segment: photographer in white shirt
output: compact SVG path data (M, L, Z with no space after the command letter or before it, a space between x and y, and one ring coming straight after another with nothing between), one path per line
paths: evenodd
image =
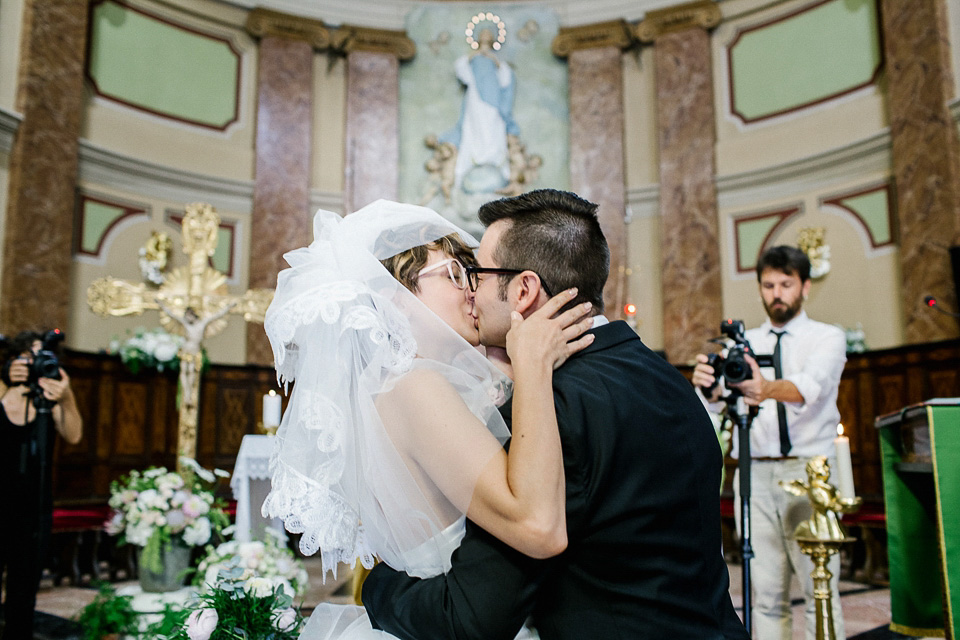
M778 484L806 478L805 465L810 456L825 455L835 469L833 441L840 418L837 403L838 388L846 357L845 333L837 327L810 319L801 308L811 288L809 259L796 247L776 246L763 253L756 267L760 293L768 318L760 327L747 330L745 336L755 354L774 354L779 340L782 377L777 378L772 367L760 368L752 357L746 356L753 376L731 387L741 391L747 404L761 408L750 427L751 475L751 540L755 556L753 563L753 637L757 640L789 640L793 637L790 598L791 575L796 575L804 589L807 640L815 640L816 633L811 561L791 538L797 525L812 515L808 498L791 495ZM718 411L722 408L721 397L727 393L722 379L715 387L716 373L704 354L699 354L692 378L701 395L706 390L709 410ZM838 592L839 556L835 554L830 562L833 615L836 638L846 637ZM731 456L739 457L736 438ZM737 491L739 483L736 477L733 484Z

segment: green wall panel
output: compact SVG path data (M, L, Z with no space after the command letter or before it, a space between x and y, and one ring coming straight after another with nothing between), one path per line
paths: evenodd
M735 242L735 252L736 268L738 272L745 273L754 270L765 244L780 224L788 218L800 212L799 206L789 209L745 216L733 219Z
M892 231L890 225L890 220L888 192L885 188L874 192L852 197L841 199L842 204L856 213L863 222L871 237L874 247L892 243Z
M171 23L113 1L109 0L95 6L92 13L90 51L88 59L88 74L99 94L127 105L167 117L221 130L237 119L240 57L227 41Z
M232 255L233 233L233 229L229 228L219 227L217 234L218 242L214 253L211 259L212 266L217 270L228 274L232 274L232 266L231 261Z
M728 49L732 112L746 122L762 119L830 99L867 85L874 81L882 61L876 0L830 0L741 32Z
M89 199L83 199L82 204L82 225L80 235L80 244L79 249L81 253L95 255L99 253L101 243L105 235L114 224L130 213L135 213L130 208Z

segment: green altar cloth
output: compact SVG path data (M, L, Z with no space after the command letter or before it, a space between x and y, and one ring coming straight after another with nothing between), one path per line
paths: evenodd
M890 575L892 631L919 636L943 636L956 638L956 618L960 613L960 398L931 400L876 419L880 436Z

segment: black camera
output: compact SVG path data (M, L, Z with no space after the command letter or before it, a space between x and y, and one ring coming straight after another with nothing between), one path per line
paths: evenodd
M52 329L43 334L41 341L41 349L33 355L33 359L28 368L28 378L25 384L31 389L29 396L42 397L42 390L39 386L39 379L44 378L61 380L60 369L60 363L54 350L65 337L61 329ZM5 385L13 386L10 376L10 368L17 358L15 357L6 361L3 366L1 377Z
M744 357L748 354L753 357L759 366L764 367L773 366L773 359L771 355L759 355L754 352L744 335L744 321L728 319L721 322L720 330L723 335L720 339L729 338L734 344L728 348L726 358L718 354L708 354L708 362L713 368L715 379L714 384L704 390L708 392L713 390L722 377L727 385L740 383L752 377L752 369Z

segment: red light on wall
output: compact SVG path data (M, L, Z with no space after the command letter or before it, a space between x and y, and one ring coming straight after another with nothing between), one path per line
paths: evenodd
M637 309L636 305L632 303L626 303L623 308L625 316L632 317L636 315Z

